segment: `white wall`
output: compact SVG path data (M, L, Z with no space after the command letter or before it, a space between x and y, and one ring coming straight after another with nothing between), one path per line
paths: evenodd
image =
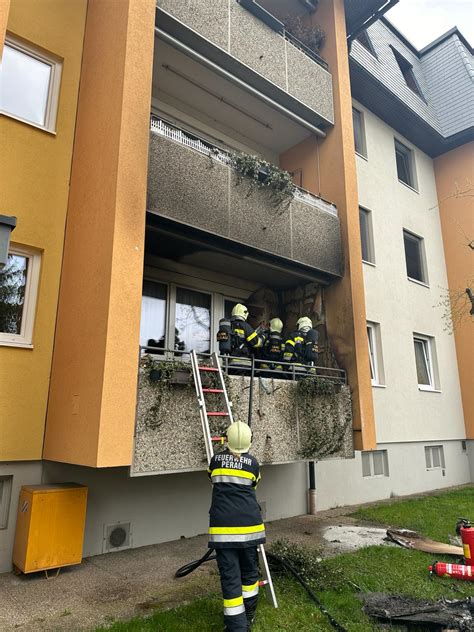
M129 478L127 468L96 469L50 462L44 462L44 482L61 482L70 481L87 485L89 490L84 549L84 556L102 554L104 525L127 522L132 522L133 548L206 533L208 528L208 512L211 500L211 485L205 472L138 477ZM266 521L306 513L306 463L262 467L262 479L256 495L266 511Z
M12 554L14 542L19 495L22 485L41 484L42 468L42 461L32 461L30 462L4 462L0 463L0 476L13 476L11 495L8 518L8 524L6 529L0 529L0 573L10 571L12 567Z
M368 159L357 156L359 204L372 212L373 237L375 253L375 267L364 263L364 279L367 319L380 324L385 381L385 388L373 388L378 443L458 439L465 438L465 433L454 338L443 330L442 309L438 306L443 289L448 287L432 160L426 155L395 132L380 119L356 102L355 107L364 113L366 142ZM427 392L418 390L413 341L413 332L434 336L440 380L440 392ZM404 228L424 238L429 287L407 280L403 235ZM394 145L395 136L414 151L418 188L416 192L398 181Z
M398 444L382 444L377 447L388 450L389 476L362 477L361 452L355 452L355 459L347 460L337 459L319 462L316 467L317 507L318 511L340 506L355 504L428 491L472 482L468 452L462 452L462 441L434 442L409 442ZM440 469L428 470L426 466L424 449L425 445L443 445L446 466L444 472Z

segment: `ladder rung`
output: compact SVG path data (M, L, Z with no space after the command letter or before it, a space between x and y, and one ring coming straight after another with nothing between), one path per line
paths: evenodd
M199 366L199 370L202 371L217 372L218 370L219 369L215 367Z
M229 416L229 413L225 412L207 412L207 415L210 416Z
M202 389L204 393L223 393L224 391L223 389L213 388L204 388Z

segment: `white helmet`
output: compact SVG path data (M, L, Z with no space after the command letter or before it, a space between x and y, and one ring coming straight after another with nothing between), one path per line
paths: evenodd
M231 314L233 317L237 317L242 318L247 321L248 315L248 310L246 306L242 304L238 303L239 304L236 304L232 310Z
M231 424L227 429L227 442L229 450L239 455L248 451L250 447L252 438L252 433L250 427L245 422L238 421Z
M297 326L299 330L306 331L313 328L313 324L310 318L306 316L302 317L300 317L297 322Z
M283 324L280 318L274 318L270 320L270 331L275 332L281 333L283 328Z

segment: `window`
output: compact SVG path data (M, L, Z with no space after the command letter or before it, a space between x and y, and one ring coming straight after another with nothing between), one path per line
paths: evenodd
M466 440L462 440L461 443L462 452L465 453L467 452L467 445Z
M12 487L13 476L10 475L6 476L0 476L0 529L6 529L8 526L8 521Z
M368 31L363 31L356 37L356 41L357 41L370 53L374 56L376 57L376 54L372 43L367 32Z
M409 279L415 280L425 284L428 282L426 271L424 252L424 239L405 230L403 232L407 275Z
M151 351L162 349L181 352L195 350L202 353L209 353L211 349L211 294L189 289L172 284L168 285L150 280L143 280L142 305L140 331L140 345Z
M445 469L444 449L442 445L435 446L425 446L425 453L426 469Z
M362 452L361 456L362 460L362 473L363 477L374 477L389 476L388 457L387 450L374 450L376 451Z
M7 34L0 73L0 108L3 113L49 131L55 131L61 72L61 63L58 59L12 37Z
M32 346L32 337L39 277L40 263L40 255L21 247L13 247L10 249L7 263L0 272L0 344L15 346Z
M380 327L379 323L369 322L367 324L367 331L369 355L369 359L372 385L382 385L384 381L383 365L381 353L381 342Z
M372 224L372 216L371 212L360 207L359 210L362 256L362 260L367 263L375 264Z
M398 178L400 181L414 189L416 188L413 151L397 140L395 138L395 144L396 162Z
M437 377L435 374L435 360L434 339L417 334L415 334L413 340L414 340L415 360L417 373L418 385L421 390L433 390L437 385Z
M352 110L353 118L354 140L355 149L356 153L364 157L368 157L367 156L366 144L365 139L364 120L362 112L353 107Z
M412 64L395 49L391 47L398 65L406 83L409 88L422 99L425 100L422 92L415 77Z

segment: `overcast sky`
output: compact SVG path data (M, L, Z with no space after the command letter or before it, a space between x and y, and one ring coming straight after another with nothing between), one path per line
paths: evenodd
M454 26L458 27L470 44L474 46L474 0L399 0L398 4L385 15L417 49L421 49Z

